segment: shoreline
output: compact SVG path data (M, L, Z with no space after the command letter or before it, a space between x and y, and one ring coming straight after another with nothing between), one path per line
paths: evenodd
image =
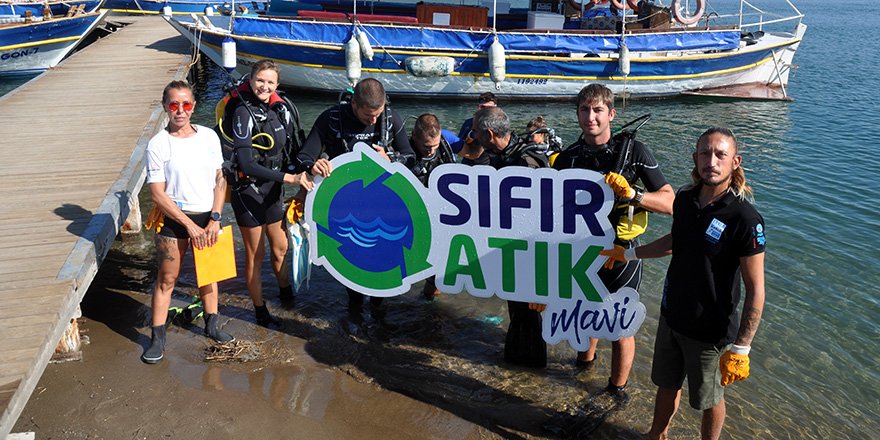
M211 342L203 334L201 318L192 324L171 324L165 359L155 366L142 363L139 356L149 340L149 291L154 274L151 248L142 237L115 243L82 304L81 329L91 342L83 347L83 361L49 365L12 432L36 432L38 438L244 438L256 435L266 438L557 438L569 430L588 430L594 438L641 438L628 419L650 400L640 389L633 389L627 410L614 411L615 402L598 400L586 392L602 388L603 374L578 371L553 359L546 370L529 370L502 364L503 328L483 324L465 331L476 331L499 343L494 347L482 342L462 352L427 341L417 342L431 330L407 328L411 323L395 324L396 310L408 304L389 304L389 317L379 321L365 308L361 321L349 315L335 321L324 318L314 306L331 299L331 309L344 308L344 294L300 301L291 311L282 309L272 292L267 296L271 309L283 321L280 330L256 326L248 296L228 294L221 283L221 326L242 341L251 341L271 349L271 359L238 363L204 362L204 355ZM184 269L173 304L185 305L181 291L194 291ZM417 307L430 308L438 303L426 304L408 293ZM461 318L443 316L440 321ZM471 319L463 325L475 326Z

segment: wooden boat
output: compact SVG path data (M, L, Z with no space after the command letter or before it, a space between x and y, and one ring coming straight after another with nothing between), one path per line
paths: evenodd
M107 11L96 11L89 13L80 13L72 16L52 17L37 16L19 17L18 21L9 20L5 23L0 24L0 75L5 76L35 74L55 66L76 47L83 37L89 34L102 20Z
M681 0L672 0L667 7L653 5L646 15L626 14L626 20L612 14L582 14L574 24L566 15L530 10L525 13L526 28L503 29L498 20L518 26L514 14L489 16L486 7L416 4L413 15L363 14L363 4L350 2L352 12L331 11L326 5L319 12L312 6L297 10L295 17L171 17L167 21L216 63L223 65L221 45L226 38L235 42L237 73L244 73L257 59L275 59L282 67L282 80L286 86L317 91L336 92L356 82L362 75L381 79L390 95L434 98L472 96L489 90L506 99L571 99L586 83L604 83L616 93L634 97L668 96L708 89L718 90L731 86L751 85L779 89L784 97L795 53L806 30L802 15L789 0L781 0L792 9L787 15L775 15L756 9L743 0L737 13L707 15L704 0L691 0L699 15L688 16Z

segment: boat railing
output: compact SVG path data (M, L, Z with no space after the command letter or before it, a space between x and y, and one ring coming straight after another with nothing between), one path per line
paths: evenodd
M795 21L800 25L803 15L794 4L790 0L786 0L786 2L793 12L793 15L788 15L777 13L767 12L749 2L748 0L740 0L739 25L741 29L757 27L759 30L763 30L765 26L772 24ZM744 23L743 18L746 16L753 17L757 16L759 18L754 22ZM748 12L743 11L747 6L750 11ZM764 19L769 17L771 19Z

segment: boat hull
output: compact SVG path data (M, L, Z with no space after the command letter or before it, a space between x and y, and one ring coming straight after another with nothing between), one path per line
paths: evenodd
M60 18L44 21L18 24L0 28L0 75L5 76L30 75L41 72L56 65L73 50L82 38L94 29L106 13L102 11L68 18Z
M44 3L6 3L0 4L0 15L24 16L27 11L31 12L32 16L37 17L42 16L44 7L48 6L54 16L62 16L66 15L71 6L77 6L81 4L84 6L83 12L87 13L94 12L101 5L102 0L60 1L56 0Z
M209 6L213 7L215 11L220 7L226 5L227 7L231 4L222 0L217 1L211 0L170 1L160 0L106 0L102 8L118 14L145 15L155 15L162 14L162 10L165 5L170 6L174 15L189 15L193 13L199 15L204 14L206 8ZM265 11L267 6L267 1L262 0L258 1L235 1L236 6L243 5L250 11Z
M619 70L615 38L589 37L567 41L553 41L557 46L567 44L573 47L589 47L590 52L541 53L520 51L506 54L506 78L498 84L491 80L485 50L432 49L424 47L376 49L373 60L362 60L362 76L380 79L390 95L417 97L463 97L491 91L508 99L569 99L588 83L603 83L616 93L636 97L662 97L700 89L752 83L784 85L788 79L788 66L806 27L795 35L767 36L762 44L740 47L738 30L732 43L724 51L708 51L698 48L702 43L697 39L694 47L684 51L642 52L630 58L630 74L624 77ZM282 83L289 87L334 93L350 85L345 69L344 36L338 32L339 23L328 23L324 32L315 32L313 21L302 25L308 28L297 32L298 21L266 20L263 35L247 31L249 23L254 23L256 19L235 22L234 28L243 30L232 35L237 47L238 73L245 73L251 64L261 59L273 59L282 67ZM211 17L213 28L179 19L168 20L178 31L200 47L202 52L218 64L223 64L219 46L228 33L228 17ZM445 56L455 59L456 71L447 76L425 78L411 75L401 66L408 56ZM274 38L272 25L303 38L299 40ZM503 34L499 39L515 46L517 34ZM632 47L643 43L636 37L627 37ZM475 40L478 35L467 37Z

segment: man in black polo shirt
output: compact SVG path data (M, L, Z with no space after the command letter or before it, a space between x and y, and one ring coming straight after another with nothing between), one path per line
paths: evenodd
M650 244L633 249L615 248L602 254L623 261L672 255L664 288L651 377L658 388L653 422L649 437L653 439L665 438L672 418L676 412L684 379L688 378L690 406L703 412L701 432L703 438L718 439L725 419L724 386L748 376L750 345L760 322L764 300L764 258L765 236L763 218L746 199L752 193L745 180L735 136L729 129L715 127L708 130L699 138L694 156L693 185L681 189L675 197L672 232ZM746 289L742 317L738 318L736 307L739 303L741 277Z

